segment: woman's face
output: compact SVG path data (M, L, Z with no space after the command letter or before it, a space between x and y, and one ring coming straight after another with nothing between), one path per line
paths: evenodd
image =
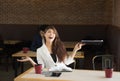
M46 41L53 42L55 38L56 34L55 36L55 33L53 29L48 29L45 33L44 35L46 40Z

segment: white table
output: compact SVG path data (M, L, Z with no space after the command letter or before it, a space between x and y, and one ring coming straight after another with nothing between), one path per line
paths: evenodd
M35 74L34 68L31 68L25 72L14 79L14 81L120 81L120 72L113 72L113 77L111 78L105 78L105 74L104 71L100 71L90 70L73 70L73 72L63 72L60 77L45 77L44 75L40 74Z

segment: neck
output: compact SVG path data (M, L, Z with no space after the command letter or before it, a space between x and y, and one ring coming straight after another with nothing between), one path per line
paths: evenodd
M50 53L52 53L52 42L46 42L46 45Z
M48 46L52 46L52 42L48 41L46 41L46 45Z

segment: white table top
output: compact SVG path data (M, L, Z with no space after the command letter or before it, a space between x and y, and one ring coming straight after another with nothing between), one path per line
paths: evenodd
M105 78L105 74L104 71L100 71L90 70L73 70L73 72L63 72L60 77L45 77L45 75L39 74L35 74L34 68L29 69L27 72L26 72L15 78L14 81L120 81L120 72L113 72L113 77L111 78Z

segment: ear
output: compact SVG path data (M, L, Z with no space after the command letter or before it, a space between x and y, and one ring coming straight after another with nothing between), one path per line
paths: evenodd
M40 31L40 34L43 38L45 33L42 31Z

